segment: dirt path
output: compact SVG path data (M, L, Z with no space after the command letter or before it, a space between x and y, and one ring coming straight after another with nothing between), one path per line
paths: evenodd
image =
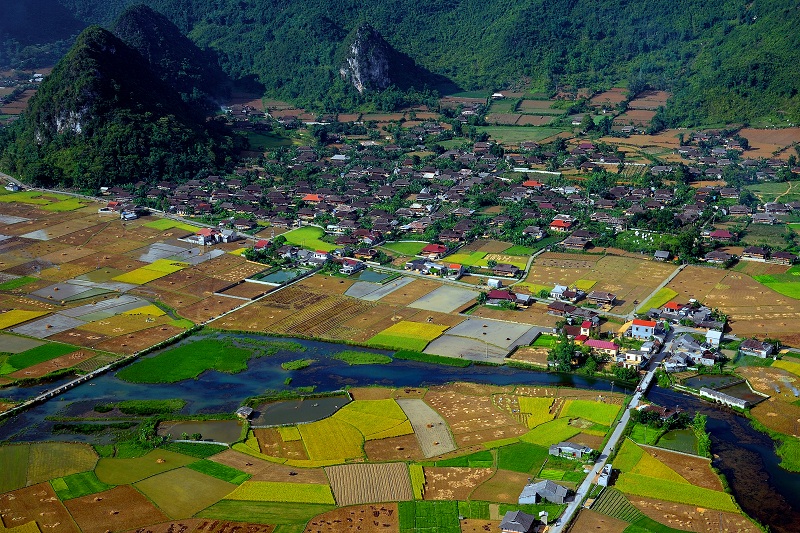
M790 193L793 187L794 182L790 181L788 182L789 186L785 192L776 197L775 202L777 202L784 196Z

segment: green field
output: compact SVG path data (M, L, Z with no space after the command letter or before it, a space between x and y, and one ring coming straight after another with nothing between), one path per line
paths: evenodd
M397 350L410 350L420 352L426 347L428 343L441 335L449 327L443 325L406 321L401 321L383 330L368 340L368 344L378 347L384 347Z
M531 474L536 475L549 456L549 451L546 447L531 444L524 442L520 442L515 444L501 447L497 449L497 465L498 469Z
M398 503L400 533L461 533L459 518L458 505L456 501L403 501Z
M525 256L532 255L536 250L527 246L515 245L500 252L505 255L518 256Z
M626 498L624 494L613 488L606 488L593 504L591 508L594 511L630 523L635 522L646 516L640 511Z
M387 249L400 255L409 256L414 256L419 254L423 248L429 244L428 242L404 241L398 241L384 244L380 247Z
M72 499L87 495L98 493L112 488L112 486L104 483L99 480L93 471L88 471L54 479L50 482L59 499L64 500Z
M42 206L42 210L57 212L63 212L76 210L84 207L87 203L86 201L82 201L76 198L70 198L65 200L57 202Z
M285 137L269 133L265 134L261 133L248 132L247 135L250 150L259 151L265 151L276 148L292 146L294 144L292 139Z
M201 442L169 442L164 448L171 451L197 458L203 459L217 454L228 449L227 446Z
M38 278L31 277L27 276L21 276L21 277L13 279L0 283L0 290L5 290L10 291L16 289L33 282L38 280Z
M678 483L634 473L622 473L617 480L616 488L624 493L673 502L731 512L738 513L739 509L729 494L683 483Z
M40 197L44 194L38 191L29 190L27 191L21 191L8 194L0 195L0 202L5 203L11 203L16 202L37 205L47 205L51 203L51 201ZM70 197L64 195L48 194L48 196L58 197L60 196L59 200L65 200Z
M656 294L642 304L638 309L641 312L646 312L652 308L660 308L677 296L677 292L664 286Z
M0 471L2 474L0 477L0 493L20 488L25 486L27 481L27 473L30 450L30 446L26 444L21 445L8 445L0 447Z
M546 348L550 349L556 346L559 341L559 337L554 335L544 334L539 334L531 345L531 346L536 347Z
M8 374L55 358L78 350L78 348L70 345L54 343L48 343L26 351L11 355L0 368L0 374Z
M337 249L336 245L322 241L320 238L324 235L324 229L314 226L306 226L289 231L281 235L286 238L288 243L308 249L313 250L322 250L328 252Z
M223 500L200 512L197 516L201 518L242 522L250 522L262 524L300 524L304 525L310 520L318 515L334 509L334 505L284 503L255 501L245 501Z
M492 468L494 465L494 457L491 451L487 450L483 450L467 455L446 459L438 460L433 463L434 466L439 467L459 467L482 468Z
M153 476L138 482L134 486L152 501L169 516L174 519L188 518L217 502L236 489L236 485L221 480L187 468L181 468Z
M559 442L568 440L580 432L578 428L569 425L569 419L565 418L560 418L540 425L520 437L521 441L546 447Z
M636 423L632 427L630 437L634 442L650 445L655 445L660 435L661 431L657 429L651 428L645 425Z
M95 469L98 479L102 482L114 485L131 484L154 475L179 468L196 461L194 458L166 450L159 449L150 452L140 457L134 458L101 458ZM159 458L165 462L159 463Z
M251 475L232 467L223 464L208 460L202 460L187 465L187 468L194 470L201 473L233 484L238 485L250 479Z
M582 418L608 427L612 424L620 410L620 406L618 405L585 400L567 400L561 411L561 417Z
M391 363L392 358L386 355L369 352L353 351L341 351L331 357L345 362L349 365L385 364Z
M785 239L783 238L786 228L783 224L770 225L764 224L750 224L745 231L741 239L742 245L762 246L766 246L779 249L786 245Z
M540 141L564 131L561 129L545 127L502 126L477 126L476 128L479 133L487 133L491 139L506 144L518 144L525 141Z
M95 467L99 457L90 445L84 444L60 442L41 442L31 444L27 473L27 484L31 485L47 481L51 479L91 470Z
M774 202L780 196L780 202L787 203L800 200L800 188L796 182L765 182L751 185L744 187L760 198L763 203ZM791 192L788 192L791 187Z
M165 230L175 228L191 232L195 232L200 229L200 227L184 223L179 221L166 218L160 218L144 223L143 226L150 228L164 231Z
M163 352L153 357L140 360L120 370L116 376L125 381L136 383L173 383L188 379L195 378L207 370L213 369L221 372L234 373L241 372L247 368L247 362L254 353L249 350L235 347L217 339L202 339Z
M237 488L226 497L227 500L262 501L289 503L336 504L329 485L302 483L257 481L247 481Z

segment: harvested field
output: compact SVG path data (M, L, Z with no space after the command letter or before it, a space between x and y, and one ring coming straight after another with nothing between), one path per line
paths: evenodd
M349 507L330 511L313 518L306 526L304 533L338 533L342 532L365 533L381 533L399 531L399 517L396 504L388 503L380 505L366 505Z
M520 493L522 489L528 482L530 474L525 473L521 473L498 469L493 476L475 489L471 495L471 500L479 500L513 504L517 504Z
M190 517L205 508L217 502L235 489L236 485L209 476L188 468L180 468L142 480L135 484L136 488L143 493L162 510L171 517L177 519Z
M0 495L0 507L2 507L2 520L7 526L22 524L35 520L43 531L54 533L78 533L79 531L67 510L58 498L49 483L43 483Z
M693 457L686 455L662 450L646 446L641 447L653 457L665 464L679 474L693 485L719 491L724 490L721 482L719 478L711 469L711 465L710 460L702 457Z
M120 486L113 489L96 494L70 500L64 503L83 533L104 533L108 531L122 531L135 529L169 520L167 516L159 510L143 495L131 486Z
M440 413L449 425L457 443L461 446L467 446L487 441L519 436L525 433L528 428L494 405L491 397L487 396L467 395L450 390L446 388L437 387L430 390L425 397L426 402Z
M255 429L253 431L258 441L261 453L274 457L283 457L291 459L304 460L309 459L302 441L298 440L285 442L276 428L267 428L265 429Z
M489 468L445 467L425 467L425 485L424 500L468 500L474 489L492 477L494 470Z
M792 391L787 385L790 384L797 386L798 377L786 370L774 367L738 367L736 372L747 379L751 386L757 391L769 395L773 399L791 403L797 400ZM776 384L780 392L775 390Z
M637 97L628 104L628 109L641 110L649 110L654 111L661 107L666 105L667 101L671 95L669 92L663 91L648 90L638 94Z
M416 437L425 457L432 457L453 451L457 448L445 420L439 414L422 400L414 399L399 399L397 402L410 420Z
M517 121L522 115L520 114L493 113L492 113L486 116L486 120L488 124L505 125L514 125Z
M656 114L656 111L636 109L629 109L629 110L616 117L613 122L616 125L627 125L631 124L641 126L647 126Z
M425 458L415 434L395 437L366 441L364 445L364 450L368 460L377 462L382 461L417 461Z
M326 467L325 471L329 479L338 506L345 506L359 504L412 500L413 496L408 469L406 463L380 463L378 464L355 464Z
M75 366L81 362L96 356L98 354L90 350L78 350L78 351L49 360L23 369L9 375L10 377L18 379L32 377L40 377L54 371Z
M781 159L787 159L793 151L785 149L800 141L800 128L794 128L768 129L744 128L738 133L748 140L750 148L747 153L747 157L758 158L762 157L767 158L777 157Z
M622 533L630 524L619 519L604 515L586 508L580 510L578 516L570 530L577 533L582 532L597 531L601 531L605 533Z
M796 435L797 420L800 419L800 406L793 405L773 398L770 398L751 409L751 413L753 417L765 426L774 431L789 435Z
M389 399L394 397L395 389L380 387L355 387L357 388L352 388L348 391L354 400L372 400Z
M93 448L86 444L54 442L31 443L27 475L27 481L29 485L43 482L51 479L93 469L99 458Z
M522 126L545 126L550 124L555 120L555 116L551 115L521 115L517 121L515 125Z
M484 533L490 531L495 531L498 529L501 522L500 520L465 519L460 521L461 533Z
M116 353L129 354L145 349L185 331L183 328L166 324L153 326L153 327L132 333L127 335L123 335L93 343L92 346L97 349Z
M249 299L254 299L272 290L271 287L261 284L244 282L225 290L221 293L230 296L236 296Z
M154 475L181 467L197 459L166 450L154 450L141 457L129 459L111 458L103 458L97 464L95 471L99 480L112 485L119 485L136 482Z
M590 99L590 104L593 106L614 106L626 100L628 91L624 88L613 88L596 95Z
M745 516L730 512L718 511L690 505L668 502L635 496L628 496L629 500L646 515L654 520L673 528L701 533L717 533L721 531L735 531L741 533L756 533L760 530Z
M227 450L219 454L212 456L210 460L241 470L252 475L252 480L259 481L289 482L327 484L328 480L322 468L296 468L261 460L234 450ZM290 475L293 471L294 475Z
M148 526L147 531L151 533L174 533L178 531L182 533L224 533L230 531L242 530L248 533L273 533L275 526L241 522L234 522L221 520L199 519L192 518L188 519L179 520Z
M525 347L519 347L508 359L516 361L547 368L548 364L548 360L547 360L549 351L547 348Z
M179 314L184 317L196 323L200 323L205 322L221 315L241 305L243 302L238 299L215 295L186 306L177 308Z

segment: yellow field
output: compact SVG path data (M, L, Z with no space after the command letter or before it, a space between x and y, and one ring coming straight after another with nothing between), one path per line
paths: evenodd
M361 458L364 454L363 449L364 437L360 431L351 425L332 418L328 418L320 421L302 425L298 427L310 461L335 461L343 463L350 459Z
M590 280L580 279L575 282L575 288L586 291L590 290L598 282L594 280Z
M161 316L165 314L165 313L162 309L155 305L149 305L127 311L121 314L128 315L138 315Z
M332 418L351 425L360 431L364 436L365 440L375 440L392 436L399 436L413 433L410 423L404 413L394 399L385 399L383 400L366 400L352 402L335 413Z
M518 399L520 411L528 415L527 422L528 427L532 428L553 420L554 415L549 412L555 398L528 397L520 396Z
M20 310L14 309L0 314L0 329L5 329L38 317L48 314L47 312L37 311Z
M160 259L151 264L112 278L115 281L140 285L144 284L167 275L178 271L189 266L187 263L177 262Z
M285 442L297 441L301 440L301 436L299 430L294 426L289 426L287 427L278 427L277 430L280 435L282 440Z
M402 337L407 337L409 336L430 341L440 336L444 331L448 329L448 326L430 323L423 323L407 321L401 321L380 332L380 334Z
M779 368L790 372L795 375L800 376L800 363L795 362L782 359L775 361L771 366L774 368Z

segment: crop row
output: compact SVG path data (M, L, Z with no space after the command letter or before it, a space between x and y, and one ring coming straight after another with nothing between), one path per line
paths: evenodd
M643 513L636 508L622 493L615 489L611 488L606 488L600 496L595 501L592 505L591 509L599 513L627 522L633 522L643 517Z

